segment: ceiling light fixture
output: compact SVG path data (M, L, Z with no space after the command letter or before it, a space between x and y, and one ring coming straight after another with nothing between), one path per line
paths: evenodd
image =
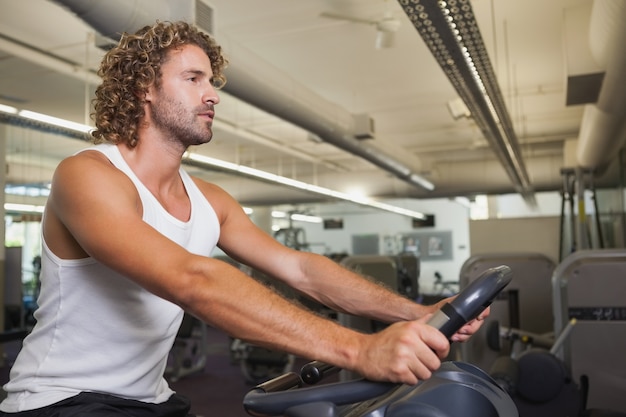
M436 1L398 0L400 4L461 98L466 105L479 128L492 147L516 189L528 202L534 203L534 193L521 154L515 133L484 44L469 0L440 0Z
M18 204L16 203L5 203L4 208L5 212L14 213L25 213L30 214L39 213L43 213L44 209L43 205Z
M217 159L191 152L187 152L184 156L183 162L189 163L206 168L217 168L228 172L287 186L337 199L394 213L418 219L424 219L427 217L422 213L373 200L367 197L352 196L348 194L285 177L249 167Z
M0 104L0 122L5 122L9 124L31 128L42 131L61 134L72 138L76 138L86 140L90 138L89 132L95 128L85 124L78 123L44 114L35 112L28 110L22 110L9 106Z
M320 217L316 216L294 213L292 214L291 214L290 218L295 221L314 223L322 223L323 219Z
M309 215L306 215L298 213L292 213L289 215L288 213L281 211L272 211L271 215L274 218L285 219L289 217L291 220L312 223L321 223L324 221L321 217Z
M14 107L6 105L0 104L0 112L3 112L9 114L16 114L18 113L18 109Z
M37 121L68 129L73 130L80 132L87 133L94 129L93 127L88 125L77 123L51 116L39 113L26 110L22 110L17 113L20 116Z

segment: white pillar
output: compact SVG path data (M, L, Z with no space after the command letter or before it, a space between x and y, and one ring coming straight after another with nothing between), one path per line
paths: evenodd
M6 124L0 123L0 211L2 214L2 220L0 223L0 237L2 241L0 245L0 300L2 308L0 308L0 329L4 331L5 307L5 261L6 257L5 248L5 215L4 204L5 200L6 168L6 147L8 131L8 127Z

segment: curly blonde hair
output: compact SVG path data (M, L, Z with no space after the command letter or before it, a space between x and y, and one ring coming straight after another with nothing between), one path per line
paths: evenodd
M105 54L98 73L102 78L102 82L96 90L93 102L94 108L92 115L97 128L91 132L95 143L106 142L116 144L125 143L130 147L135 147L138 142L138 124L144 115L143 98L151 85L159 86L161 77L161 66L166 61L169 51L188 44L196 45L203 49L210 59L213 73L213 83L216 88L222 88L226 81L223 71L228 62L222 54L222 49L211 37L186 22L158 22L152 26L146 26L133 34L124 33L118 45Z

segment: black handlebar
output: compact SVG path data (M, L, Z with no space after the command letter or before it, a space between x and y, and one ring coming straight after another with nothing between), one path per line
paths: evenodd
M315 384L328 375L339 371L339 368L317 361L313 361L302 368L300 375L291 372L259 385L244 396L244 407L249 414L257 416L272 416L283 415L287 409L299 405L314 403L325 403L332 408L336 405L351 404L373 398L383 394L394 388L397 384L368 381L363 379L351 381L327 384L321 386L300 388L305 384ZM487 270L458 294L451 302L446 304L432 316L428 323L442 331L448 339L466 323L475 318L492 303L497 296L512 279L511 269L507 266L499 266Z
M484 272L459 293L451 302L446 304L432 316L428 323L434 327L438 328L448 339L460 329L465 324L479 315L482 311L488 307L502 290L508 285L512 278L512 274L511 269L507 266L502 266L490 268Z

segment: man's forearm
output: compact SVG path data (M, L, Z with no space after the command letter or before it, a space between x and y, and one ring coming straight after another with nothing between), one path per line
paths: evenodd
M193 290L181 306L202 320L224 330L230 335L267 348L285 351L307 358L325 361L341 367L352 368L363 344L361 339L366 336L301 308L264 285L228 265L212 262L217 266L209 276L194 279L190 286Z
M417 319L433 311L431 307L421 305L401 295L369 277L365 277L349 270L324 257L308 256L305 262L309 265L304 267L309 273L310 277L306 282L308 287L300 289L328 307L338 311L388 322Z

